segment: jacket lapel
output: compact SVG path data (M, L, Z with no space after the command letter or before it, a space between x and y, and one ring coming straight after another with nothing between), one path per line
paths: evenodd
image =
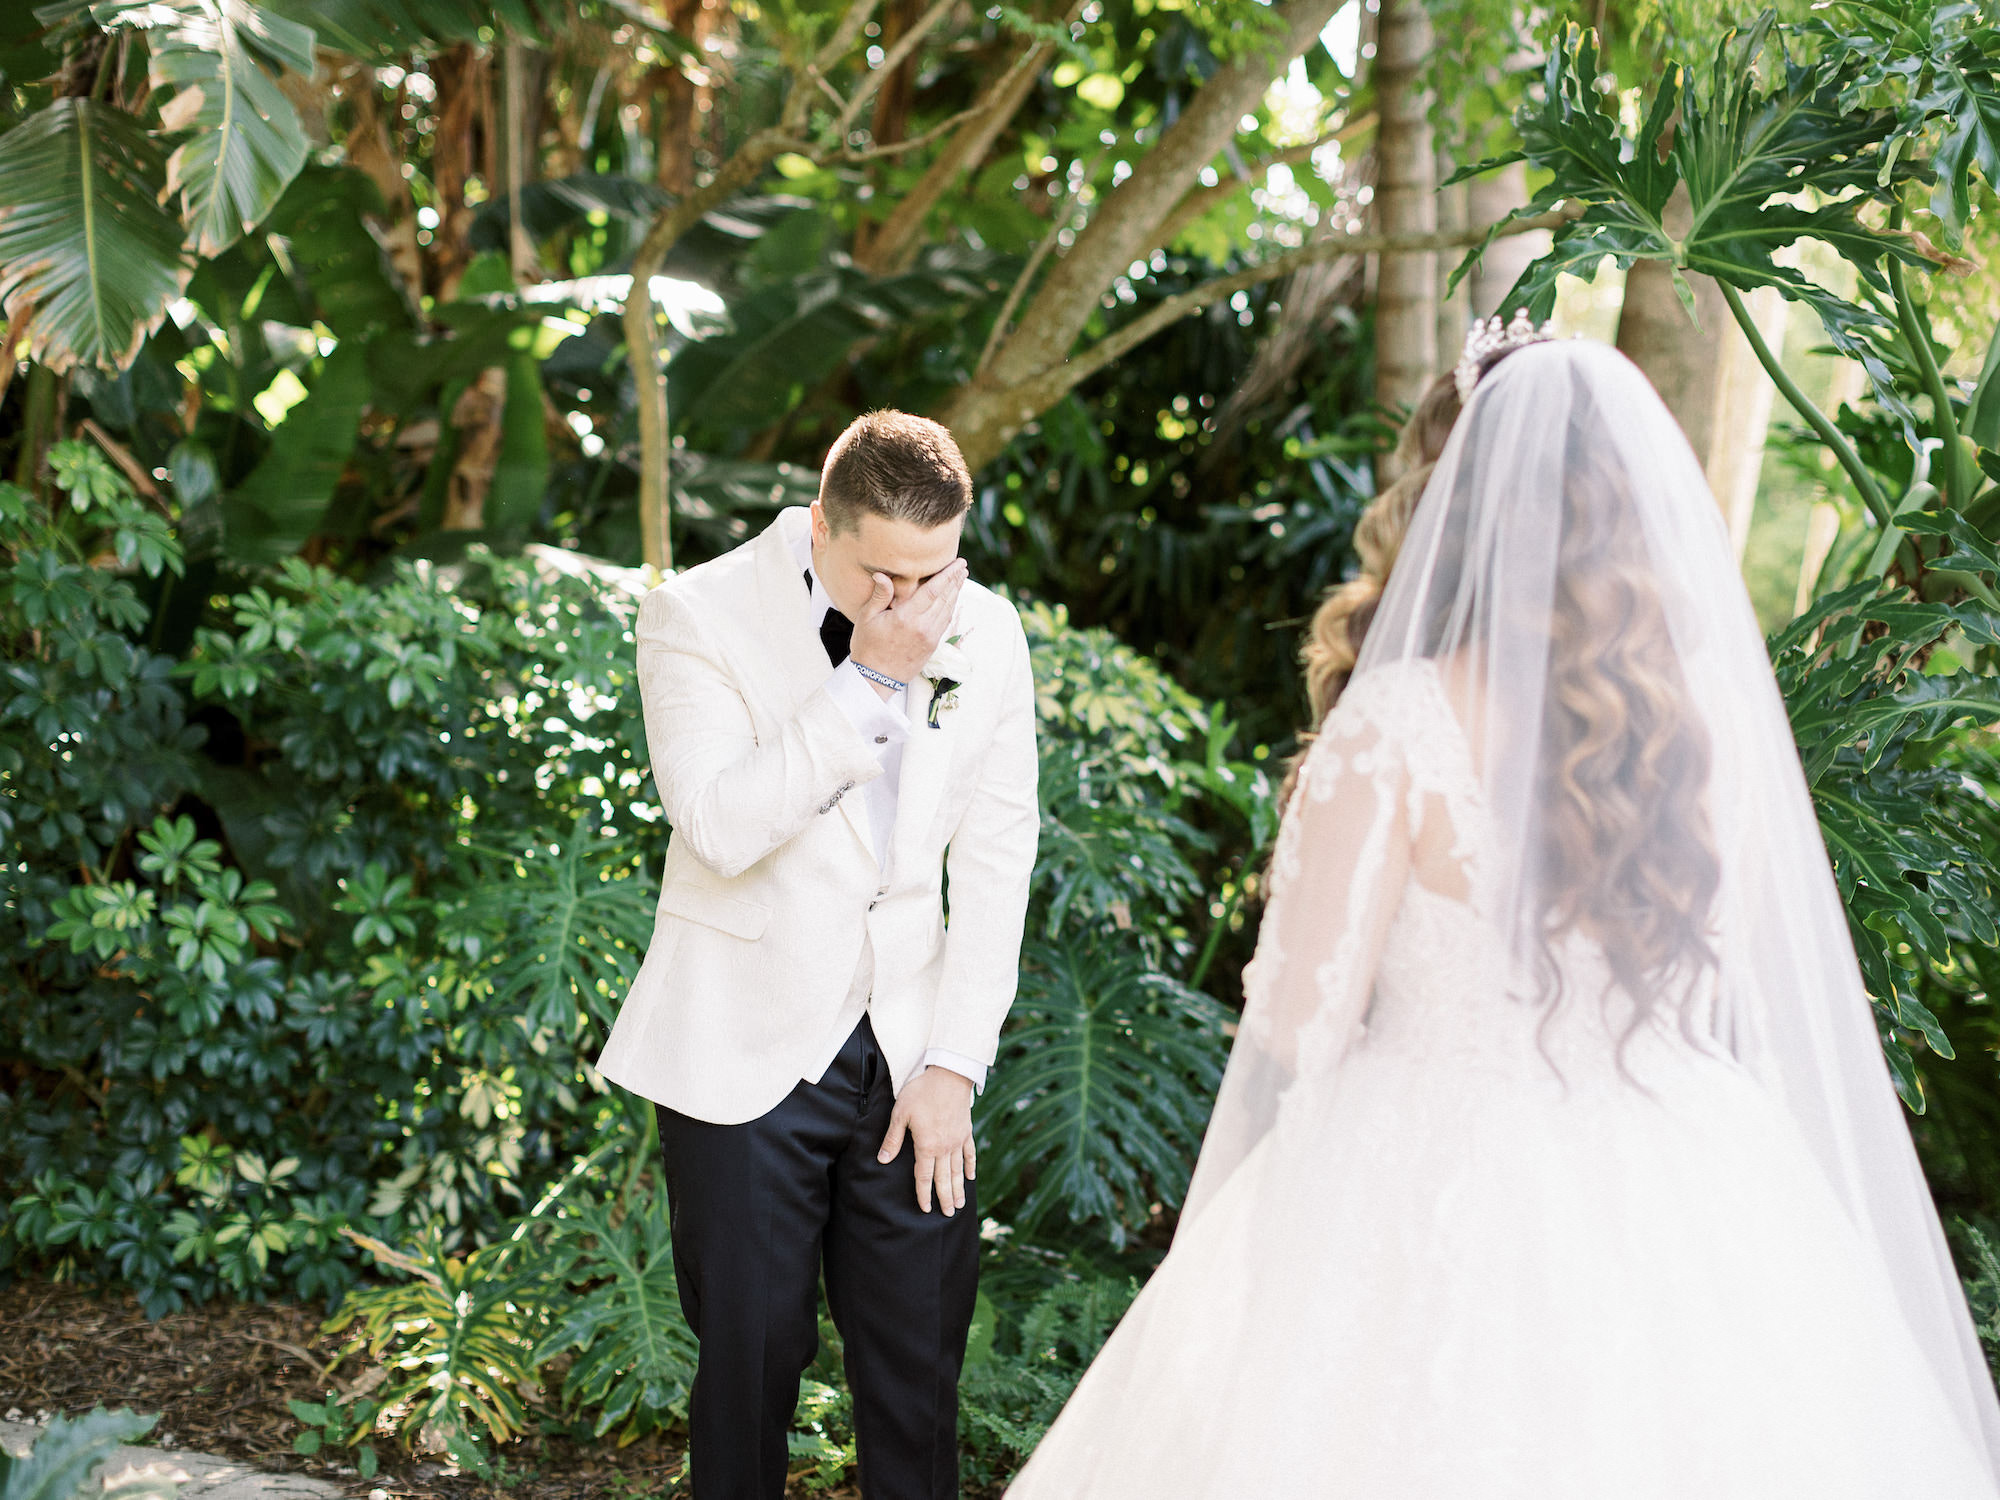
M810 524L807 508L795 507L783 510L755 542L757 608L752 623L780 668L786 713L794 712L802 701L825 682L830 670L825 648L807 620L809 595L803 575L792 554L795 535Z
M932 681L920 677L908 687L909 716L912 728L904 747L893 846L892 874L904 868L914 868L921 862L923 837L928 831L949 770L955 737L951 727L953 715L941 716L938 729L930 727L928 720L933 691Z
M795 555L794 541L810 523L810 510L797 506L782 511L754 542L757 609L753 623L780 672L779 695L788 716L827 680L831 670L824 645L808 619L810 594ZM838 804L846 822L867 852L874 853L863 797L843 794Z

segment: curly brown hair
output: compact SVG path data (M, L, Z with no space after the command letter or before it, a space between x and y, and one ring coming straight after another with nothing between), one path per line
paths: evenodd
M1539 730L1540 804L1548 813L1530 855L1536 879L1535 939L1540 949L1542 991L1552 1014L1562 995L1554 951L1572 932L1600 946L1616 982L1634 1003L1620 1046L1661 1010L1677 1010L1683 1030L1692 1025L1691 1007L1681 1003L1716 960L1709 941L1720 870L1705 801L1713 754L1681 670L1623 471L1587 463L1566 472L1549 644L1548 689ZM1313 720L1285 781L1284 807L1305 751L1349 679L1414 512L1460 411L1456 388L1448 374L1428 388L1402 435L1400 450L1414 467L1373 501L1357 525L1354 542L1362 568L1320 605L1302 651ZM1482 362L1482 377L1510 351Z
M1455 378L1448 372L1435 378L1418 402L1399 437L1396 453L1405 466L1404 474L1373 498L1357 521L1351 543L1361 566L1355 576L1332 589L1313 615L1301 652L1312 726L1300 734L1300 746L1288 766L1280 795L1280 807L1287 805L1305 753L1345 687L1421 497L1460 410ZM1482 363L1482 373L1506 355L1504 351Z
M1622 469L1587 459L1568 466L1551 610L1547 692L1542 713L1537 796L1546 813L1536 850L1537 928L1544 995L1561 995L1554 948L1571 933L1595 943L1634 1008L1620 1044L1664 1008L1672 1008L1691 1037L1692 1009L1681 1002L1716 958L1709 941L1721 870L1706 805L1713 747L1689 696L1641 526Z

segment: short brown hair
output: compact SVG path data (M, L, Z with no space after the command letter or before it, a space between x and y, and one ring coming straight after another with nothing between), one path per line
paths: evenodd
M970 475L960 450L946 428L929 419L897 411L878 411L856 418L834 442L823 466L819 497L829 528L839 530L856 523L863 512L913 522L926 530L941 526L965 514L973 495Z

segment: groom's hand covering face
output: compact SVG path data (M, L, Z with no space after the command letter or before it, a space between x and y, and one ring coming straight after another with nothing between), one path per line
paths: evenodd
M854 661L903 683L913 681L946 634L968 569L957 553L963 526L962 516L933 528L864 511L849 526L832 528L819 502L812 506L814 566L830 599L855 625L850 650Z

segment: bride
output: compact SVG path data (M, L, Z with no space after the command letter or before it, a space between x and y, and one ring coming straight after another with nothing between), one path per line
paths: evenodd
M1460 414L1412 517L1349 682L1304 756L1281 829L1245 1013L1173 1248L1013 1487L1009 1500L1656 1500L1991 1500L2000 1493L2000 1411L1885 1066L1784 711L1717 512L1692 453L1642 374L1610 348L1540 340L1518 323L1459 368Z

